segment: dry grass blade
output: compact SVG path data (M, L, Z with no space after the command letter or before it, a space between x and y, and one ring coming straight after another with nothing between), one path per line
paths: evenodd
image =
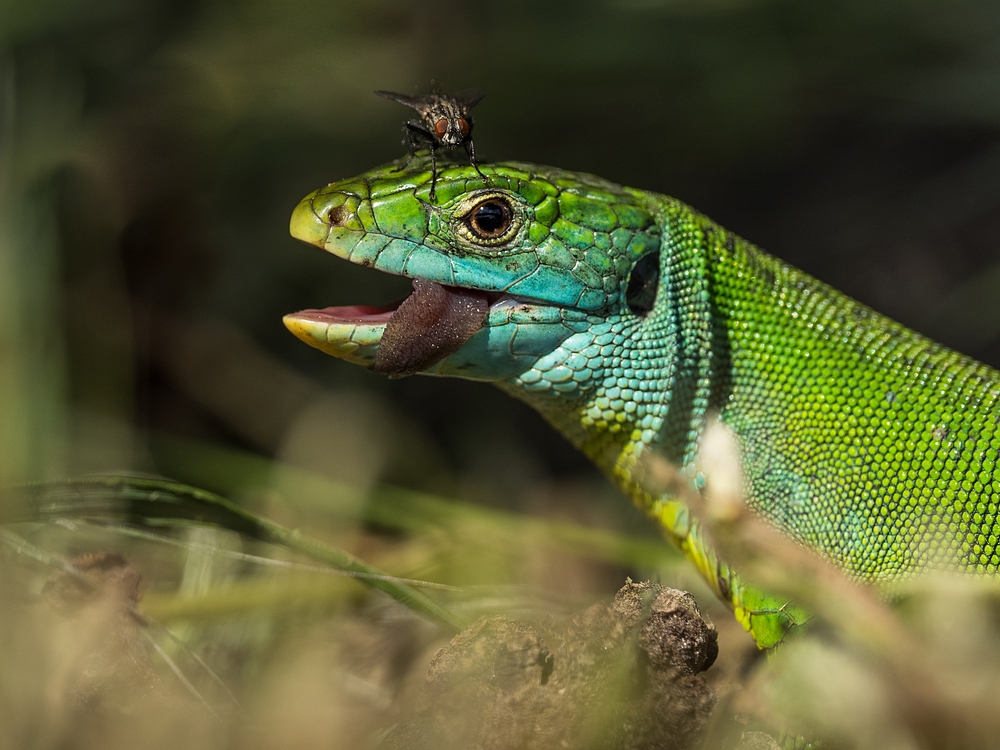
M162 479L109 475L82 479L22 485L11 491L13 501L0 504L0 522L48 522L66 518L119 522L123 520L146 525L168 525L180 522L213 525L256 540L283 546L342 571L357 574L360 581L387 594L403 605L453 631L461 630L465 623L462 619L425 595L345 551L306 536L253 513L218 495L183 484Z
M477 524L489 528L492 535L506 533L513 539L532 538L590 558L624 566L658 569L680 563L684 558L676 548L660 539L640 537L608 529L538 518L454 500L429 493L390 485L378 485L365 497L359 498L357 488L305 469L231 448L160 435L150 442L159 466L189 482L235 495L277 485L300 510L322 504L322 514L373 523L386 528L417 534L456 524Z
M459 587L434 582L385 574L379 575L342 570L326 566L309 565L231 550L221 548L188 540L184 540L127 526L102 524L103 527L122 535L202 552L214 556L251 563L257 565L296 571L338 575L365 580L385 580L419 588L427 588L445 591L459 591Z

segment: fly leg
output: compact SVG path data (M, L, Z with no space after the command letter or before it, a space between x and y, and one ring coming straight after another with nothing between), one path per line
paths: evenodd
M429 194L429 199L432 203L436 201L435 186L436 188L436 168L435 143L431 140L430 147L430 151L432 174L432 179Z
M475 168L480 177L484 183L488 184L488 179L481 171L475 157L474 145L471 138L464 142L464 146L468 156L469 156L471 165Z
M434 140L432 135L428 133L421 123L416 120L410 120L404 124L404 131L409 148L409 153L405 162L402 166L398 167L392 171L399 172L404 170L411 164L416 152L421 145L421 140L425 140L429 142L433 153Z

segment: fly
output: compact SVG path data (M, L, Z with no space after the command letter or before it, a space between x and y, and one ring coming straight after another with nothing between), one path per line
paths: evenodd
M380 90L374 94L414 109L420 116L406 122L404 128L410 148L409 158L398 171L406 169L422 141L429 145L432 170L432 182L429 196L431 201L435 201L436 169L435 149L442 147L452 150L459 146L464 146L471 163L483 181L487 181L476 161L472 134L474 119L469 112L485 95L480 89L471 89L452 95L434 93L411 96Z

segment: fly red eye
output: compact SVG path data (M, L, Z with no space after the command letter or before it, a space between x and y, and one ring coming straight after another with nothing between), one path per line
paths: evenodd
M434 131L438 138L443 138L447 132L448 126L448 120L445 118L441 118L435 122L434 127Z
M470 131L470 127L468 121L463 118L459 118L457 121L458 126L463 137L468 136Z

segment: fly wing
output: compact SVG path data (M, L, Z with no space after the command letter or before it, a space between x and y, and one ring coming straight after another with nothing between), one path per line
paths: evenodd
M461 105L466 112L476 105L485 97L485 93L480 88L462 90L451 97Z
M413 109L423 114L427 108L426 97L412 96L381 90L373 92L379 96L396 102Z

